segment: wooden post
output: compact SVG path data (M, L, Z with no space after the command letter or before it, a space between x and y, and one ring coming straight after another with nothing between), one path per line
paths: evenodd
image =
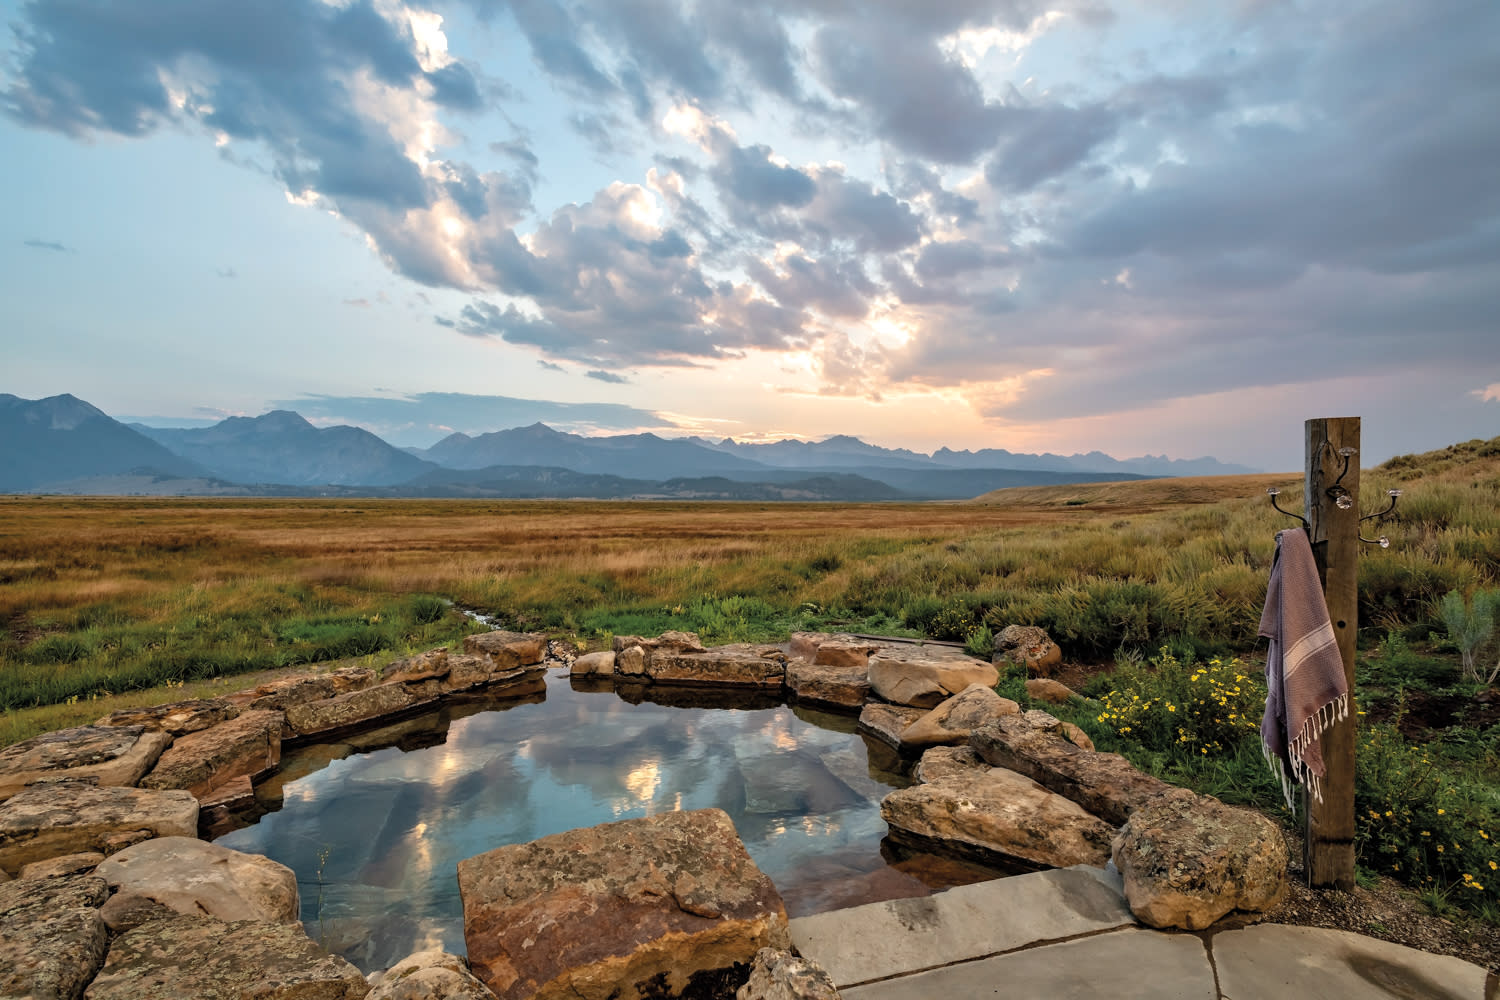
M1359 531L1360 417L1310 419L1305 422L1306 466L1305 499L1310 538L1349 688L1349 718L1335 724L1322 736L1322 751L1327 773L1322 785L1323 800L1320 804L1304 793L1304 865L1310 887L1335 887L1349 892L1354 886L1354 782L1357 714L1355 699L1355 658L1357 626ZM1348 493L1349 505L1342 509L1327 491L1337 482ZM1340 449L1354 448L1345 472Z

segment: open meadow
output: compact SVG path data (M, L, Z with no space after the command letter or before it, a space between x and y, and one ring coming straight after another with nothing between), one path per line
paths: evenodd
M1279 485L1289 509L1300 509L1300 475L1287 474L1007 490L965 503L868 505L370 500L3 498L0 513L0 743L91 720L127 703L159 702L246 682L264 672L353 658L378 667L395 655L446 643L478 628L459 608L490 614L504 626L602 644L610 634L693 630L709 643L782 639L798 628L896 634L961 641L986 656L992 632L1012 622L1043 626L1060 643L1086 700L1063 711L1100 743L1175 781L1275 812L1280 795L1260 760L1257 725L1264 693L1256 632L1277 531L1296 523L1271 509L1264 488ZM1392 546L1366 549L1360 572L1361 827L1361 866L1401 877L1426 893L1433 907L1464 907L1494 923L1500 908L1500 807L1500 703L1493 688L1465 677L1441 605L1445 595L1483 593L1500 585L1500 438L1394 460L1364 473L1365 510L1391 486L1406 490L1394 518L1379 527ZM1001 692L1025 702L1024 677L1012 669ZM1482 643L1474 655L1491 666L1499 652Z

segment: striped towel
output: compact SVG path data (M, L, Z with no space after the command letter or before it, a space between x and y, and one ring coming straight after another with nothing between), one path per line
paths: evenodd
M1303 783L1316 801L1322 802L1321 780L1326 773L1319 738L1334 722L1348 717L1348 686L1308 537L1304 530L1295 528L1280 531L1258 635L1270 639L1266 667L1268 694L1261 730L1264 754L1280 778L1288 806L1296 812L1292 786Z

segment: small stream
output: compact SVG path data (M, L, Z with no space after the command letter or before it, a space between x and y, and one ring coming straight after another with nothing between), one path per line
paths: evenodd
M677 809L722 808L731 816L750 854L781 890L792 916L880 899L910 896L994 876L978 866L899 853L887 843L878 804L889 790L910 783L898 758L884 745L856 734L854 718L691 689L645 689L645 699L633 704L609 688L589 690L554 670L529 698L463 701L340 742L288 751L276 776L256 788L266 813L257 823L218 838L223 846L269 856L296 871L308 935L366 971L384 968L415 950L436 946L463 955L462 911L455 874L459 859L574 828Z

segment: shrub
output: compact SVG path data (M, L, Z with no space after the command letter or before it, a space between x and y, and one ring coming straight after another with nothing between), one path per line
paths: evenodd
M1478 657L1488 644L1494 632L1497 609L1500 609L1500 591L1476 591L1471 600L1466 601L1462 593L1456 590L1446 594L1438 606L1450 637L1460 650L1463 674L1470 680L1492 683L1500 672L1499 663L1486 679L1482 678Z

